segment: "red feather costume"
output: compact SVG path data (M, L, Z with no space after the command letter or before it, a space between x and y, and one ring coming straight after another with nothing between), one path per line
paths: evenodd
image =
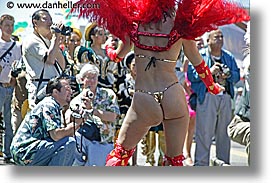
M151 22L157 22L163 19L164 13L172 9L176 9L176 14L174 27L171 32L175 31L178 34L177 39L181 38L188 39L194 39L209 31L216 29L221 25L230 24L243 21L249 21L250 17L246 11L238 5L227 0L81 0L76 3L75 8L71 12L79 11L79 17L83 17L96 22L107 29L113 34L123 40L125 39L125 35L129 35L132 40L137 39L132 35L136 30L136 24L145 24ZM89 5L93 8L83 8Z

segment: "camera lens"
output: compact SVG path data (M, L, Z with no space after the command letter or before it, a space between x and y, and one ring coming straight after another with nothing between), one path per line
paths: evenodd
M93 92L89 91L87 91L87 94L86 94L89 99L93 99L94 95Z

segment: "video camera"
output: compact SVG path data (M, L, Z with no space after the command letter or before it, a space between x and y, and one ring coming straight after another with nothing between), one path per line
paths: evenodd
M51 29L53 29L56 33L60 33L65 36L70 36L71 32L73 32L73 29L69 26L64 26L66 25L62 26L62 29L59 29L54 23L51 27Z
M73 117L77 119L84 118L88 116L86 115L93 114L93 109L85 109L80 107L80 105L77 105L76 108L77 109L69 108L73 111L72 116ZM94 93L91 91L87 91L85 95L87 97L90 99L93 99L94 97Z

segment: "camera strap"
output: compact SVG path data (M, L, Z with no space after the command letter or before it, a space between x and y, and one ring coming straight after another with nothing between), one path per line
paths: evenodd
M42 70L40 76L36 92L37 95L38 91L38 90L40 86L44 80L43 78L44 74L44 70L46 61L48 57L48 54L46 53L43 58L44 65ZM59 75L61 74L60 69L62 70L60 66L56 60L54 64L54 65ZM36 31L36 33L38 36L42 41L46 47L48 50L49 48L49 47L46 43L45 41L40 34ZM58 67L59 65L59 69Z
M0 57L0 60L2 60L12 49L15 45L16 43L17 42L13 41L12 45L8 48L4 54Z
M85 161L87 161L87 157L86 153L83 152L83 136L81 133L80 142L80 148L77 142L76 144L76 148L78 152L82 154L82 159ZM72 119L73 124L74 134L75 141L78 142L77 140L76 133L75 118L73 115L72 117L73 121ZM82 122L81 126L81 128L83 124Z
M37 86L36 95L38 92L38 90L44 79L43 80L44 73L45 63L47 59L48 55L46 53L44 57L43 56L44 65L40 75L39 81Z
M43 58L44 65L40 75L37 87L36 94L38 93L38 90L40 86L43 81L44 71L46 61L48 56L47 53L46 53ZM35 31L38 36L43 42L47 48L48 49L49 48L45 41L40 34L36 31Z
M57 63L56 59L54 65L59 75L61 75L62 71L62 69L58 62ZM43 42L47 48L48 50L49 48L49 47L46 43L44 39L42 37L38 32L36 32L38 36ZM44 64L46 61L47 60L44 60Z

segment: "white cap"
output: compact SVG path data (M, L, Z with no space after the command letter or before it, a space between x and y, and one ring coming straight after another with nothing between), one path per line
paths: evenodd
M237 92L242 92L243 91L243 87L238 87L237 90Z

